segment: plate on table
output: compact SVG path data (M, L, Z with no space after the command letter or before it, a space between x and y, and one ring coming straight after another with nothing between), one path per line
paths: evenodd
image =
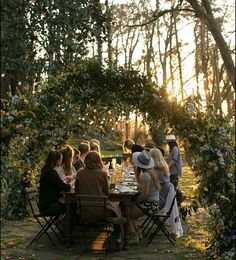
M125 186L123 186L118 190L122 193L126 193L127 192L128 193L132 193L136 191L133 189L133 188Z
M124 181L121 183L125 186L129 186L127 187L132 186L137 186L137 183L136 182L128 181Z

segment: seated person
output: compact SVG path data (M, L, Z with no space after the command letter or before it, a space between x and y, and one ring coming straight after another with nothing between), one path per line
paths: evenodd
M60 177L64 182L69 183L72 181L75 181L76 171L73 165L73 162L74 152L73 148L68 145L66 145L66 147L61 150L61 152L63 157L61 166L55 168L57 171Z
M75 167L76 172L81 168L80 165L80 160L79 162L80 158L80 151L78 149L74 148L73 147L74 152L73 163L74 169Z
M74 151L74 150L71 146L67 145L66 146L63 150L62 148L63 161L62 159L62 166L65 176L75 176L77 172L76 171L73 165Z
M129 151L131 150L132 155L135 152L140 152L144 150L144 148L142 146L135 144L133 140L129 139L127 139L124 143L123 147L124 153L128 153L127 150Z
M170 176L168 164L166 162L160 150L156 148L150 150L150 153L154 161L154 167L155 171L159 178L159 181L161 186L161 190L159 194L159 204L161 210L165 205L171 184L170 181Z
M153 168L155 163L151 157L150 153L145 150L141 152L135 152L132 156L132 160L135 167L135 171L137 180L141 189L141 193L138 197L134 202L131 209L131 217L128 222L130 234L130 243L138 243L142 236L136 223L135 219L140 217L144 215L144 212L149 212L156 213L159 209L159 197L160 185L158 177Z
M100 147L97 145L99 144L93 143L91 144L90 145L90 151L95 151L99 153L100 156Z
M101 145L99 140L97 139L91 139L89 143L90 145L90 146L95 143L96 144L100 147Z
M85 166L84 161L86 156L90 149L90 147L88 143L85 143L81 142L78 147L78 149L80 153L80 159L78 160L80 164L80 166L79 170L83 168L85 168Z
M58 215L58 216L65 212L65 205L62 199L63 196L61 192L67 192L71 190L71 185L64 182L62 180L55 169L56 167L60 167L62 162L62 155L60 151L55 150L51 150L48 155L45 165L41 171L39 191L39 208L40 212L46 215L51 215L53 216Z
M90 142L90 150L93 151L97 151L101 157L101 151L100 147L101 147L100 141L97 139L91 139Z
M109 195L109 191L108 178L107 174L104 170L104 167L100 155L95 151L90 151L85 158L85 168L81 170L77 173L75 184L75 193L82 195L107 196ZM120 244L121 228L119 225L126 223L126 219L121 216L121 211L117 204L113 202L108 201L107 209L107 213L108 221L114 223L115 236ZM90 223L95 223L101 221L104 214L103 208L100 212L97 208L90 207L86 209L86 220ZM85 214L84 210L82 214Z

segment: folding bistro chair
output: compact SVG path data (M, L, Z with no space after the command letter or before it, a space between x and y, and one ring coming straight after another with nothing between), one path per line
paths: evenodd
M163 213L163 214L160 213L153 215L147 213L149 218L149 222L144 228L143 233L150 223L151 222L152 222L151 226L148 231L147 233L149 233L154 226L154 230L149 237L147 242L146 245L147 246L149 245L158 233L159 231L163 231L162 232L166 238L170 241L171 244L175 245L176 241L176 239L174 235L170 232L169 232L165 226L166 221L171 217L171 215L174 205L176 202L176 195L175 195L172 200L171 206L166 214Z
M107 220L107 207L108 197L106 196L81 195L80 195L77 195L77 213L79 221L79 226L80 230L82 233L82 237L84 248L86 251L88 248L87 240L88 236L88 233L91 232L98 231L102 232L106 231L106 239L108 242L108 247L104 249L110 249L110 243L109 239L111 234L111 225ZM91 213L91 209L95 212L101 211L101 221L97 222L96 223L88 219L86 215ZM94 251L93 248L92 251Z
M179 213L177 205L176 197L176 193L172 184L170 187L170 189L167 197L166 204L162 210L156 214L148 212L144 209L142 209L142 210L146 216L147 216L145 220L142 224L142 233L146 235L149 235L150 231L154 228L154 230L149 237L146 246L150 244L159 231L163 231L162 232L165 236L171 243L171 244L175 244L176 243L176 239L174 235L166 229L165 224L168 219L170 220L171 227L172 231L173 231L181 236L183 233L181 222L179 217Z
M49 232L49 228L61 243L61 239L59 235L56 231L56 229L60 231L61 231L58 225L60 221L60 216L48 216L44 215L39 212L38 191L36 188L27 188L25 189L26 193L26 198L31 210L31 212L33 216L34 217L41 228L37 234L30 243L29 245L30 247L33 243L38 241L42 236L42 235L46 234L52 244L56 247L56 245L52 237Z

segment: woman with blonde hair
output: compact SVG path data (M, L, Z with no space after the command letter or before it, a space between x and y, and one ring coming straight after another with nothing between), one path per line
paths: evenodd
M141 238L142 240L141 234L134 219L141 217L147 212L155 214L159 211L159 198L160 184L158 178L158 176L153 168L154 166L154 161L151 157L150 153L144 149L142 152L137 152L133 153L132 158L133 163L135 167L135 171L137 180L141 189L141 193L138 197L134 202L131 209L131 217L128 221L129 228L130 234L130 243L138 243Z
M163 208L165 205L169 191L171 185L170 180L170 176L168 164L166 162L160 150L156 148L154 148L150 150L150 153L154 161L154 169L159 178L161 189L159 196L160 201L159 202L160 208Z

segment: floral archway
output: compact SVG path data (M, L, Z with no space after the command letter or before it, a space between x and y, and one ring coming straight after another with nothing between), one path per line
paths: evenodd
M58 147L66 143L72 128L79 124L82 128L89 123L90 127L96 127L101 124L101 118L105 118L103 126L109 126L121 116L133 111L142 114L145 121L152 126L159 126L165 123L182 140L188 162L195 172L199 182L197 194L197 201L209 209L209 213L214 217L211 228L212 238L211 244L213 254L220 255L233 251L235 239L234 210L235 204L234 146L233 122L216 114L206 114L197 108L193 100L188 99L182 107L176 103L168 101L165 91L161 91L144 76L133 70L128 71L122 68L105 68L95 61L84 61L79 64L70 66L54 78L50 78L39 86L37 93L30 97L20 99L14 104L7 104L1 112L2 159L2 199L1 208L4 217L23 216L27 213L24 197L24 188L37 182L39 169L49 147ZM86 122L87 117L90 121Z

